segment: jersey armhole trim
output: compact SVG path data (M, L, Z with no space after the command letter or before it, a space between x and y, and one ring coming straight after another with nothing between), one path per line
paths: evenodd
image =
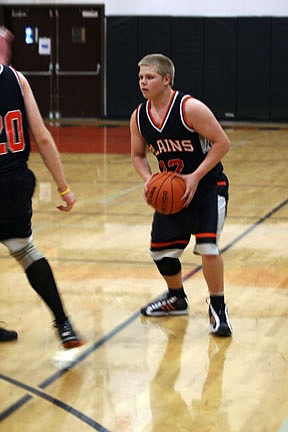
M17 70L15 69L10 65L9 67L12 71L14 74L16 78L21 91L23 97L24 97L24 93L22 84L21 83L19 74Z
M141 103L137 106L136 111L136 122L140 135L143 136L142 131L141 133L140 120L140 110L143 104Z
M194 99L192 98L194 97L188 94L186 95L184 95L181 101L180 108L180 113L181 119L183 124L186 129L192 132L195 132L195 130L188 125L188 121L185 112L185 106L186 102L190 99Z

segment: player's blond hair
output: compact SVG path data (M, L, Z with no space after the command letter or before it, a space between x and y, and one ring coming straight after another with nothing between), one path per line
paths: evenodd
M156 54L149 54L143 57L138 63L138 67L145 66L156 66L157 70L157 73L161 75L163 77L168 74L170 75L170 86L172 87L174 84L175 69L174 65L172 61L169 57L165 56L162 54L154 53Z

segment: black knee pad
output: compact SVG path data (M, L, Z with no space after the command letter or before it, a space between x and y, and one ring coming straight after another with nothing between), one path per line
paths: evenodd
M160 274L168 276L173 276L177 274L181 269L181 264L179 259L177 258L173 258L165 257L160 260L154 260L155 263L160 273Z

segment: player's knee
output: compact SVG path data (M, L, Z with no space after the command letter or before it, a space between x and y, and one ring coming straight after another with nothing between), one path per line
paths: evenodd
M219 255L219 249L217 245L218 244L208 243L203 243L201 244L196 244L194 248L194 254L203 256L206 255Z
M34 242L29 242L26 246L19 250L10 253L19 263L23 268L25 270L34 262L39 260L39 259L43 258L43 255L33 243Z
M179 259L177 258L176 258L165 257L160 260L154 260L155 263L160 273L161 274L165 276L173 276L179 273L181 269L181 264Z

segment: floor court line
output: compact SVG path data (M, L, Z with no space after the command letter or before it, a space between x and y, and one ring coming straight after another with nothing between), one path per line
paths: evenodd
M42 397L58 406L59 407L69 412L73 409L73 415L91 426L93 424L94 429L101 432L110 432L98 423L91 419L75 409L60 401L54 403L54 399L45 393L40 394L38 390L32 387L4 375L0 373L0 378L20 387L26 389L35 395ZM140 315L140 311L131 316L106 335L99 340L77 357L71 368L74 367L116 335L124 329ZM31 400L32 396L30 395L25 395L0 414L0 421L2 421ZM67 370L59 370L37 386L42 389L44 389L54 382L64 374L68 372Z
M28 391L36 396L41 398L66 411L70 414L76 417L96 430L100 432L110 432L97 422L92 419L76 409L69 405L56 398L55 398L40 390L25 384L21 382L10 377L5 376L0 373L0 378L16 386ZM3 414L0 415L0 420L3 420L5 418ZM24 396L25 402L27 402L28 398ZM23 406L23 404L20 405Z
M106 335L96 342L88 349L84 352L75 360L74 365L75 366L104 344L129 325L140 315L140 312L136 312L126 320ZM288 199L286 199L267 213L233 240L221 249L221 253L224 253L232 247L239 241L251 232L258 226L268 219L288 203ZM31 399L30 395L26 395L6 409L4 412L0 413L0 420L2 420L13 413ZM44 389L68 371L63 370L57 372L37 386ZM202 268L201 264L192 271L186 274L182 280L186 280L198 272ZM279 432L288 432L288 419L286 419L283 424ZM16 381L1 374L0 373L0 378L16 382ZM18 382L21 387L25 389L25 384ZM66 405L62 402L59 406L63 408ZM104 432L107 429L96 429ZM36 389L33 393L37 394ZM82 414L81 413L79 418L81 419Z
M249 227L236 237L234 239L221 249L220 253L224 253L232 247L239 241L255 229L261 224L268 219L278 211L288 204L288 199L286 199L279 204L267 213L257 221ZM185 275L183 279L184 281L188 279L202 268L202 264L200 266Z
M111 196L100 201L100 204L107 204L113 201L114 201L119 198L132 192L137 189L138 189L142 186L143 188L143 183L141 183L134 186L117 193L118 194L111 195Z

